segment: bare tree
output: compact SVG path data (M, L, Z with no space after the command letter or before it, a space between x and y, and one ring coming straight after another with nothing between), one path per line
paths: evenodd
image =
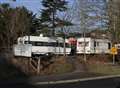
M73 3L68 9L67 11L62 14L59 14L59 15L61 19L66 21L66 23L63 22L63 24L61 21L60 25L60 29L59 34L60 32L64 40L64 56L66 56L66 40L65 40L67 36L67 34L68 36L71 31L71 27L75 25L74 23L73 25L74 19L74 8L75 10L74 5L76 4ZM74 31L73 29L72 31Z
M114 43L112 44L119 42L120 36L120 24L119 26L120 22L120 1L118 0L108 0L107 4L108 2L108 24L109 30L108 30L110 35L111 41Z
M28 34L29 30L30 31L32 24L32 13L27 10L26 8L22 7L11 8L9 5L9 3L8 5L6 4L2 4L0 10L1 11L0 14L1 12L0 16L1 20L0 21L0 26L2 29L0 31L1 31L0 34L0 40L2 44L1 43L1 47L6 47L4 48L10 49L12 46L16 41L19 36L22 36Z
M80 29L83 34L84 42L84 61L86 61L86 48L85 44L86 40L85 41L86 33L87 32L88 32L92 29L98 28L102 28L103 18L103 16L105 11L104 4L107 2L104 0L76 0L76 10L77 12L75 13L78 13L77 17L77 21L79 25L80 23Z

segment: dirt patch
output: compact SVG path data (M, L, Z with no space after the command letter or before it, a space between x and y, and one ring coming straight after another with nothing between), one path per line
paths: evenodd
M61 74L65 73L72 72L74 69L72 64L68 63L65 57L59 57L57 58L56 58L54 62L47 67L49 68L44 69L42 73L41 72L42 75L45 74L43 75L48 74L46 75L55 74Z

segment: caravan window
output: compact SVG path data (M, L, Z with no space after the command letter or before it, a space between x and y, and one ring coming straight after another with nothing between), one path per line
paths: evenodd
M31 41L25 41L24 44L30 44L35 45L35 42Z
M79 42L79 46L83 47L86 46L86 47L89 46L89 42L84 42L86 43L82 42Z
M111 49L111 43L108 43L108 49Z
M63 43L59 43L58 46L60 47L64 47L64 44Z
M35 46L43 46L45 44L42 42L35 42Z
M66 44L65 42L66 48L70 48L70 46L67 42Z
M54 42L35 42L35 46L56 46L56 43Z
M43 46L43 42L30 41L25 41L25 44L32 44L34 46Z
M29 44L29 42L27 41L25 41L24 44Z
M57 47L64 47L64 43L58 43ZM71 46L67 43L65 43L65 47L68 48Z
M96 41L94 41L94 47L96 47Z
M46 46L59 47L64 47L64 43L52 42L45 42L33 41L28 41L30 42L26 41L25 40L25 44L32 44L32 46ZM69 47L69 44L66 43L66 47Z
M56 46L56 43L54 42L44 42L44 46Z
M30 42L26 41L25 40L25 44L32 44L34 46L56 46L58 44L55 42L45 42L33 41L28 41Z
M94 47L95 47L99 46L99 42L94 41Z

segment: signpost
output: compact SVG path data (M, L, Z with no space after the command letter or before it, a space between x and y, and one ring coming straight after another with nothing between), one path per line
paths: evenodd
M111 53L113 56L113 64L115 64L115 55L117 55L117 48L116 47L112 47L110 51L111 51Z
M32 45L30 44L16 44L18 45L14 45L14 55L17 56L31 57L32 49Z

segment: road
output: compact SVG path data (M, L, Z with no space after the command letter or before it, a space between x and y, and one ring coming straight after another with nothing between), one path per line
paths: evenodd
M120 81L120 78L110 78L108 79L102 79L98 80L86 81L73 83L61 84L57 84L43 85L33 85L25 83L26 84L18 84L20 83L14 84L0 84L0 88L114 88L120 88L120 86L119 87L117 86L120 85Z

